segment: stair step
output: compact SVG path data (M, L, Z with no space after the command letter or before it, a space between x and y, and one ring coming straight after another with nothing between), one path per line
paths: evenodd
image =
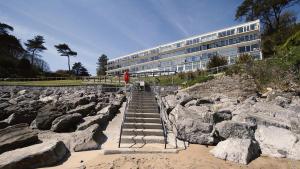
M122 136L121 139L121 143L159 143L164 144L164 137L162 136Z
M132 123L156 123L161 124L160 118L142 118L130 117L126 117L125 122Z
M129 117L136 117L151 118L160 118L160 114L158 113L127 113L126 116Z
M124 129L122 133L122 135L136 135L151 136L151 135L154 136L163 136L163 130L161 129Z
M162 125L161 124L153 123L129 123L125 122L123 128L126 129L162 129Z
M137 109L131 108L129 107L127 112L130 113L159 113L159 110L157 109Z
M157 104L156 106L150 106L136 105L129 105L130 108L143 109L157 109L158 108Z

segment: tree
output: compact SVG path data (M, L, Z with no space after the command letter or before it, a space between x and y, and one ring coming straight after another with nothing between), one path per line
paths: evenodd
M258 19L264 24L266 32L271 33L277 30L282 24L283 20L282 18L287 11L285 10L287 9L293 5L299 3L300 1L300 0L244 0L240 6L237 9L235 16L236 20L239 19L245 19L246 21L250 21Z
M81 62L75 62L72 67L72 70L76 76L89 76L89 72L87 70L82 64Z
M208 69L216 67L223 66L228 64L228 62L226 58L221 56L216 55L212 57L209 61L207 65L207 67Z
M31 52L31 64L33 64L34 58L36 54L43 51L47 49L43 44L45 43L44 38L43 36L38 35L33 38L34 39L27 40L27 43L24 43L27 48L28 52Z
M62 56L66 56L68 59L68 64L69 72L71 71L70 64L70 56L76 56L77 54L77 52L71 50L67 44L57 44L59 45L55 45L55 47L57 50L61 55Z
M97 73L98 77L100 75L106 75L107 65L108 57L104 54L102 54L98 59L97 65L98 65L97 69Z
M7 35L9 31L13 31L15 29L13 27L7 24L3 23L0 22L0 34L6 34Z

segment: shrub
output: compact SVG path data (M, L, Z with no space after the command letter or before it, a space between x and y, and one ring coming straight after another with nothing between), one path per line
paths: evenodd
M253 57L249 54L243 54L239 56L236 61L237 64L251 64L253 61Z
M223 66L228 64L228 62L226 58L221 56L216 55L212 57L208 63L207 66L208 69L216 67Z

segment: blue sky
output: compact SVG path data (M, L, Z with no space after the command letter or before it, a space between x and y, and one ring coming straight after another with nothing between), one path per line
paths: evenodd
M54 45L60 43L65 43L69 44L70 48L78 53L77 57L71 59L71 63L80 61L86 66L90 73L95 74L96 64L97 58L104 53L110 58L116 57L147 48L188 37L194 35L219 29L240 23L234 20L235 10L242 0L0 0L0 21L9 24L15 28L14 34L24 42L28 39L32 38L36 35L41 35L45 37L47 50L43 54L43 59L48 62L52 71L59 69L67 69L67 58L60 56L55 49Z

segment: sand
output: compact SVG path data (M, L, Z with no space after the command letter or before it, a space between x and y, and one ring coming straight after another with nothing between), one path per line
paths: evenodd
M200 145L190 145L187 150L183 150L176 154L144 154L126 155L122 154L110 155L102 155L101 150L93 151L82 152L72 153L72 154L67 161L60 165L55 167L51 167L51 169L73 169L77 168L98 169L165 169L163 168L170 169L219 169L241 169L245 168L250 169L295 169L300 169L300 161L285 159L265 157L260 157L256 159L249 164L248 165L244 165L226 161L213 157L208 151L214 147L208 147Z

